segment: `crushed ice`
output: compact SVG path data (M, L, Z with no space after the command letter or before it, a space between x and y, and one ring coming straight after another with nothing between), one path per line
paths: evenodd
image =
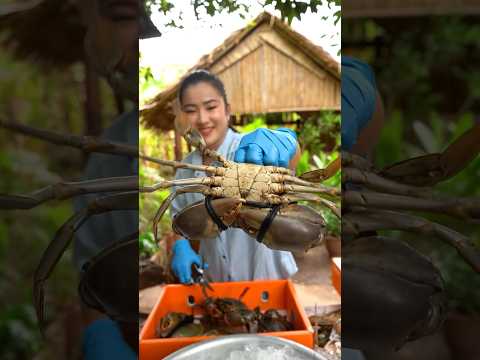
M268 346L266 347L250 345L245 345L243 349L235 350L231 352L226 360L289 360L295 357L295 353L293 349L287 346L280 347Z

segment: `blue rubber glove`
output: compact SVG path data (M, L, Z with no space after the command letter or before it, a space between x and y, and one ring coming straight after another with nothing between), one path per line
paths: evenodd
M341 109L342 115L341 138L343 150L350 150L356 142L361 131L369 122L372 118L375 110L376 96L376 87L374 74L371 68L366 64L358 60L346 56L342 56L341 95Z
M189 241L186 239L178 239L174 244L172 249L173 255L171 267L174 273L179 279L181 283L186 284L190 284L193 282L192 278L192 274L191 269L193 263L200 267L202 264L204 269L208 269L208 264L205 263L203 264L201 258L192 248Z
M117 324L109 319L105 318L94 321L86 328L83 335L83 342L82 347L84 356L84 360L109 360L113 359L120 360L137 360L137 354L129 346L125 341Z
M296 135L294 131L286 128L280 128L276 130L272 130L260 128L242 137L239 147L236 151L234 161L242 163L251 163L259 165L266 165L288 167L289 162L296 152L297 146Z

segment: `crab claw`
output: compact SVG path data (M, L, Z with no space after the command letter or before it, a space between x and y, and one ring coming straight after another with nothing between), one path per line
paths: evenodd
M177 101L172 104L172 110L175 115L175 128L178 133L192 146L201 149L205 149L206 145L204 140L200 134L196 129L192 128L191 124L189 120L186 116L184 112L181 112L180 105Z
M192 128L189 128L184 135L184 137L188 143L192 146L202 150L206 148L206 144L203 138L200 133L196 129Z
M321 182L332 177L340 170L341 166L341 159L342 158L338 157L324 169L319 169L307 172L301 175L300 179L312 182Z
M311 248L321 244L326 233L326 225L322 216L312 209L306 206L294 204L281 207L265 234L263 244L272 249L288 251L303 252L307 251ZM245 206L240 210L239 217L235 226L245 229L249 229L248 233L252 236L257 236L264 220L270 212L270 208L257 208Z
M175 215L173 222L174 231L190 240L201 240L214 237L219 233L218 225L212 219L203 200L186 207ZM220 198L211 201L211 205L215 213L223 223L227 227L231 225L236 217L237 213L243 202L241 199L227 198Z
M432 186L440 182L452 177L462 170L472 161L476 158L480 151L480 143L478 140L480 137L480 123L477 123L475 126L463 134L442 153L426 155L397 163L383 169L380 174L385 177L410 185L425 186Z
M364 237L351 242L342 248L342 327L342 341L346 346L366 350L383 348L391 350L400 348L406 341L414 340L437 331L447 314L447 300L441 275L430 260L403 242L381 237Z

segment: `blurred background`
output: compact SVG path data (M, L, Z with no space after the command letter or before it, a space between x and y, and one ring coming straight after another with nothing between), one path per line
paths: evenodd
M83 39L85 32L77 9L73 2L46 0L35 8L17 14L0 16L0 98L1 120L15 122L68 134L99 135L104 127L108 126L115 116L132 105L114 94L108 84L95 73L85 59L83 51ZM50 202L32 210L20 211L2 211L0 215L0 344L0 359L73 359L78 352L75 323L79 321L76 302L77 284L77 274L71 259L71 248L67 250L46 286L47 327L46 340L40 334L33 306L32 294L33 274L42 254L58 229L74 211L69 200ZM0 129L0 193L25 194L63 180L75 181L80 178L87 156L76 149L61 147Z
M373 158L378 168L416 156L443 151L454 139L471 127L480 117L480 44L478 40L480 33L480 5L469 2L437 1L434 5L428 1L411 2L363 0L343 2L342 11L342 54L355 56L369 63L375 72L378 89L384 101L386 122ZM405 240L425 254L432 257L444 278L453 313L447 321L443 331L447 336L435 344L438 352L429 355L425 344L414 346L414 350L405 349L403 356L397 355L399 359L415 358L430 359L475 359L479 356L477 343L480 323L480 277L462 259L455 250L437 239L423 237L418 234L394 233L389 235ZM436 189L442 194L467 198L480 196L480 159L478 156L468 167L451 179L437 185ZM476 224L455 220L445 216L422 214L429 219L446 225L468 236L476 245L480 247L480 227ZM451 354L444 346L447 339L453 349ZM460 352L459 346L471 349L472 353Z

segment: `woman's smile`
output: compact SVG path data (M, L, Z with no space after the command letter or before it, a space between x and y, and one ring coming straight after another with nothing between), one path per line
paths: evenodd
M203 137L208 148L216 150L222 144L227 132L230 113L229 108L225 103L222 96L213 86L206 82L201 82L190 86L184 91L183 99L182 110L192 127L198 130L201 136Z
M207 137L211 134L214 129L214 127L206 127L204 128L200 128L198 129L199 131L202 136L202 137L206 138Z

